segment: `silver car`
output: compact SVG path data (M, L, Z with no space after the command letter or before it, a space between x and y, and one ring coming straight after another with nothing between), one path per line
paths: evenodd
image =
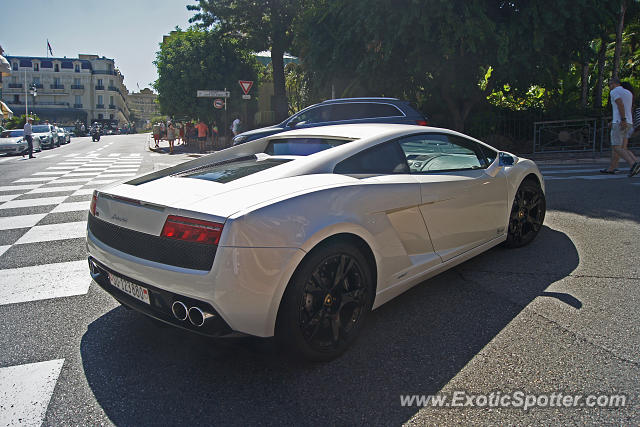
M11 130L5 130L0 133L0 154L25 154L28 150L28 144L24 137L24 131L20 129L15 129ZM41 151L42 149L39 138L33 138L33 151Z
M44 148L54 148L55 146L59 146L57 133L53 125L47 124L43 124L39 125L35 125L32 127L34 143L37 138L40 144Z

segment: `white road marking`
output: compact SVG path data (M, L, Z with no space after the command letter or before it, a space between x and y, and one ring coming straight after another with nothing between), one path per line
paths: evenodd
M87 185L99 185L108 184L118 181L115 179L98 179L88 183Z
M64 157L66 157L70 158L78 156L81 153L72 153L74 154L69 154Z
M13 182L19 183L36 182L44 182L49 181L53 179L55 179L55 177L46 177L42 176L44 177L29 178L25 178L19 179Z
M17 200L12 200L0 205L0 209L22 208L27 207L40 206L53 205L57 205L63 202L68 196L57 196L59 197L37 198L33 199Z
M45 418L48 406L63 365L64 359L46 361L0 368L0 425L7 426L40 426Z
M48 158L46 159L53 158L59 156L59 154L51 154L41 157L44 158Z
M40 187L36 189L30 191L26 194L52 193L57 192L63 192L67 191L71 192L79 189L83 186L81 185L71 185L73 186L44 187Z
M33 227L28 231L15 243L16 245L21 244L41 242L84 237L86 234L87 221L81 221L79 222L74 222L55 224L36 226Z
M66 212L81 211L88 211L90 206L90 201L83 201L79 202L62 203L55 207L50 213ZM92 194L93 189L86 189L90 192L84 194Z
M33 214L31 215L26 215L6 217L0 217L0 230L4 230L13 229L33 227L48 214Z
M556 174L577 173L598 172L603 168L599 168L595 169L575 169L555 170L557 169L551 170L542 169L539 171L541 171L543 175L550 174Z
M134 173L111 173L107 172L107 173L100 174L100 178L120 177L127 177L136 176L136 174Z
M72 170L76 168L78 166L72 165L68 165L70 166L54 166L46 168L46 170Z
M41 184L26 184L22 185L4 186L0 186L0 191L4 191L23 190L29 190L37 188L41 186Z
M0 202L6 202L12 200L17 197L21 196L23 194L19 193L21 194L4 195L0 195Z
M100 174L100 172L88 172L76 173L75 172L65 175L65 179L67 177L80 177L95 176Z
M3 157L5 158L0 158L0 163L5 162L12 159L12 157Z
M46 171L44 172L37 172L32 175L35 176L39 176L43 175L47 176L60 175L64 175L68 173L70 171Z
M12 246L10 245L2 245L4 246L0 246L0 256L1 256Z
M71 195L73 196L85 195L89 195L93 194L94 188L85 188L78 190Z
M50 185L62 184L73 183L87 182L94 178L91 177L77 178L66 179L66 177L61 178L53 180L48 183Z
M108 155L110 156L108 157L118 157L123 153L112 153Z

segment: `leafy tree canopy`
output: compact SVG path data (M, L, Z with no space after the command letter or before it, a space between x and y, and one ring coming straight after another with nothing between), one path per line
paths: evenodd
M161 45L154 62L157 67L159 76L154 86L158 94L158 100L162 114L180 118L214 120L219 112L214 109L212 98L196 98L197 90L221 90L226 88L232 92L228 107L231 111L239 111L241 100L239 96L238 79L255 80L258 73L259 65L250 51L242 47L237 40L223 36L219 31L191 28L184 31L180 30L174 31Z

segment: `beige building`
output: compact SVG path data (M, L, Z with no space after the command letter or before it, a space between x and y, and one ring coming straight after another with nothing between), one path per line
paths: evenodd
M155 116L159 115L159 106L156 100L158 96L151 89L146 88L137 93L130 93L127 98L127 102L132 115L135 119L135 127L138 129L144 129L151 126L151 119Z
M128 93L123 81L123 76L115 66L114 60L96 55L81 55L76 58L53 58L6 56L11 66L11 75L3 80L2 100L15 112L25 111L25 99L28 103L28 112L37 114L40 118L70 126L78 120L86 124L96 121L110 122L114 125L122 126L128 123L130 114L126 100ZM36 95L31 94L30 88L36 88ZM25 86L28 90L25 96Z

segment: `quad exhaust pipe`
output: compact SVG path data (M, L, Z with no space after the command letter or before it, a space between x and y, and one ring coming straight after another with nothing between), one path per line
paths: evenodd
M175 301L172 305L171 309L173 314L175 318L181 321L188 319L191 324L197 327L203 326L208 319L214 316L215 314L204 311L198 307L192 307L188 308L183 302L179 301Z

